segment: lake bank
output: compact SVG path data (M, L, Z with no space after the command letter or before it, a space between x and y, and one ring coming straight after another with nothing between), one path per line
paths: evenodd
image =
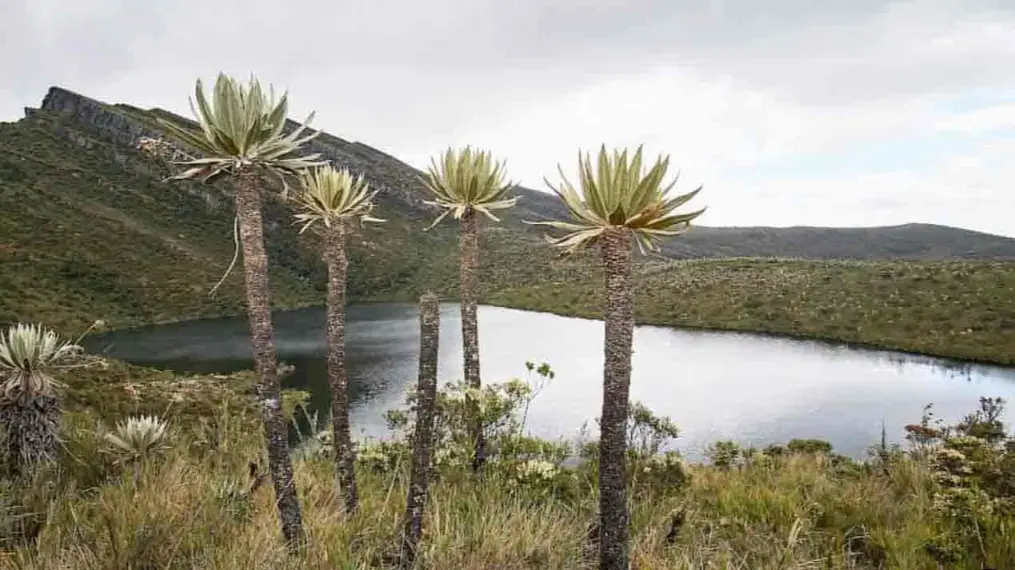
M832 341L858 346L973 362L1015 365L1015 262L873 262L742 259L738 260L695 260L642 266L636 273L635 317L638 324L770 334L793 338ZM586 318L599 318L602 299L600 278L593 274L588 279L563 286L555 283L503 289L486 297L488 304Z
M637 323L652 325L784 335L795 338L821 340L982 363L1015 365L1015 262L920 261L861 262L760 259L713 259L640 264L635 273ZM595 266L565 261L548 266L521 284L512 284L497 260L485 260L481 273L482 300L485 304L589 318L600 317L601 277ZM149 306L135 303L112 310L99 310L89 305L40 304L39 299L22 305L14 315L27 322L42 322L73 338L98 318L115 329L204 318L242 316L241 300L210 300L198 286L188 296L174 295L172 305ZM456 279L445 278L443 269L413 285L403 285L379 296L359 295L350 298L354 303L401 302L414 303L423 289L433 288L445 302L457 298ZM323 305L323 295L303 294L275 294L276 310Z

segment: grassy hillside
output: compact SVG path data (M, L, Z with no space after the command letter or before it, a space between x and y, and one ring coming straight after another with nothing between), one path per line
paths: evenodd
M116 161L116 155L77 145L51 131L51 124L41 121L23 121L16 124L0 124L0 259L4 268L0 275L0 321L41 319L61 328L74 328L101 317L117 324L141 319L154 321L191 315L235 310L243 284L235 277L226 282L218 299L210 299L205 293L225 269L230 258L229 221L202 198L158 183L152 176L125 170ZM281 273L275 279L275 290L280 303L292 303L307 297L307 287Z
M0 125L0 292L0 322L41 319L59 328L78 329L100 317L113 326L237 312L242 309L242 273L235 270L212 299L207 294L226 269L233 254L232 215L228 184L162 183L164 173L129 148L122 148L91 137L63 118L39 113L34 118ZM395 214L387 224L358 231L352 238L350 293L354 296L386 296L402 290L429 259L455 246L450 228L421 235L422 224ZM315 251L313 234L298 235L287 205L269 201L265 214L275 303L285 307L323 302L324 269Z
M676 258L716 257L787 257L813 259L846 259L869 260L899 259L916 260L927 259L1003 259L1015 261L1015 240L974 231L929 224L908 224L899 226L860 228L793 227L785 228L757 227L733 227L723 228L699 227L682 238L668 243L665 248L667 255Z
M4 270L0 278L0 322L40 319L66 332L80 330L100 317L113 327L239 312L243 301L241 272L235 270L212 299L208 294L233 256L231 187L227 179L208 185L162 181L169 171L138 153L129 143L139 135L156 133L158 117L186 121L158 110L145 111L126 105L107 105L61 91L51 91L44 107L17 123L0 123L0 258ZM424 197L413 169L372 148L325 134L320 138L324 151L365 170L373 185L381 191L379 208L388 222L355 230L350 238L349 295L354 299L405 299L416 296L425 282L445 291L458 269L445 261L457 254L457 234L451 221L429 232L422 231L436 213L421 202ZM266 235L275 305L287 307L324 302L325 274L313 233L298 235L290 207L276 199L265 203ZM510 238L502 235L503 228L488 227L483 241L494 248L503 243L504 259L540 246L538 233L524 230L518 216L535 217L534 213L522 208L504 223L515 232ZM515 284L524 272L513 272L498 281ZM548 195L535 200L550 203Z

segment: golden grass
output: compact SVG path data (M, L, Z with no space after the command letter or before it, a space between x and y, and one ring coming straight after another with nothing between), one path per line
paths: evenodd
M362 508L356 516L342 518L330 460L297 461L296 471L308 534L308 546L299 558L288 557L281 539L269 484L262 487L247 500L247 462L261 457L257 433L230 433L228 446L193 446L201 437L175 430L172 451L162 459L139 466L104 465L105 478L93 485L79 485L81 465L68 461L59 475L37 484L31 494L44 527L32 543L12 543L2 563L6 569L29 570L213 569L217 570L375 568L390 567L395 553L405 490L405 469L383 474L360 469ZM934 484L926 463L903 459L886 472L838 463L823 455L792 455L783 459L753 463L726 470L703 465L691 466L691 482L684 488L648 488L636 493L632 505L632 568L743 569L810 568L935 568L923 546L939 532L930 514ZM595 520L596 504L592 473L578 471L580 493L573 499L554 499L510 485L495 471L480 479L461 471L442 474L433 487L420 554L421 567L463 569L576 569L593 567L594 547L587 543L588 530ZM677 511L685 518L675 538L669 538Z

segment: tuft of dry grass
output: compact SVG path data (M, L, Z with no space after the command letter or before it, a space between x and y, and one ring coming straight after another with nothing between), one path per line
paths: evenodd
M299 462L297 475L305 508L309 546L299 559L290 559L282 543L268 487L247 496L243 468L230 461L213 467L181 451L162 460L145 465L133 484L125 472L92 489L64 488L49 505L43 529L33 543L21 545L7 555L8 567L20 570L116 570L132 568L244 570L279 569L384 568L393 563L405 485L403 472L383 476L366 472L363 477L362 510L350 518L343 518L328 461ZM935 534L926 521L928 476L919 465L908 463L893 477L844 477L833 472L828 461L815 457L795 457L780 465L720 472L705 466L695 467L692 486L681 493L661 493L633 504L633 568L859 568L926 568L930 562L918 548ZM436 484L419 557L423 568L575 569L592 567L586 537L596 509L592 494L570 504L551 500L535 501L509 491L495 478L486 480L466 478ZM686 512L682 528L671 538L673 512ZM238 454L250 458L260 452L252 437Z

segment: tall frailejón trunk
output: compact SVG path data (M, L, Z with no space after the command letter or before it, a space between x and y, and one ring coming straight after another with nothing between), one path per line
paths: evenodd
M634 321L631 285L630 281L632 257L630 232L626 229L608 229L603 235L601 243L606 287L603 400L601 422L599 478L600 502L600 570L628 570L628 517L625 470L627 441L627 421Z
M475 210L470 209L461 217L460 246L460 297L464 368L464 377L468 386L477 390L481 388L477 309L477 274L479 258L478 235L478 220ZM471 438L474 443L473 470L479 470L486 461L486 445L479 405L475 398L469 398L469 408L472 421Z
M427 293L420 298L420 348L416 411L416 422L412 438L412 464L403 525L400 562L400 569L407 570L413 566L422 532L423 516L427 499L433 449L439 339L439 306L437 297L432 293Z
M350 436L348 382L345 360L345 325L347 262L344 227L338 222L324 230L323 239L324 258L329 272L327 307L328 373L331 393L331 412L338 485L343 498L346 512L353 513L358 509L358 498L355 473L355 455Z
M290 548L295 550L301 547L304 541L301 510L293 477L293 470L289 452L287 425L283 416L269 297L268 264L264 242L259 181L255 173L246 170L240 174L236 199L252 348L258 380L257 393L262 413L270 471L283 533Z

